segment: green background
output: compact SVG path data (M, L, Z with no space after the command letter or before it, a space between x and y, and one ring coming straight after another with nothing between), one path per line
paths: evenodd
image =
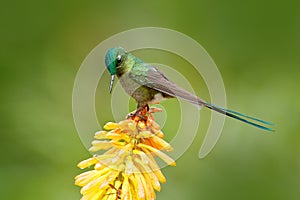
M207 200L244 199L284 199L291 200L300 198L300 132L299 119L300 109L299 80L300 54L300 21L299 4L293 0L279 1L234 1L135 1L30 1L21 1L1 2L0 13L1 29L0 33L1 47L0 61L1 113L1 129L0 150L1 154L0 173L0 199L36 199L51 200L80 198L79 187L74 186L73 177L83 171L76 167L78 162L90 156L78 137L72 117L72 88L77 71L82 61L95 46L112 35L135 27L154 26L169 28L184 33L199 42L208 52L216 63L222 75L227 93L228 107L276 123L276 132L268 133L227 118L220 141L209 156L202 160L198 160L198 152L203 140L210 114L207 110L200 111L204 120L200 124L200 129L194 142L188 150L177 162L177 166L163 169L168 181L158 195L158 199L203 199ZM110 109L102 109L101 98L106 102L109 97L107 90L109 77L107 72L104 77L108 81L99 83L97 98L98 115L100 120L112 121ZM195 93L206 99L210 98L203 83ZM172 122L169 118L164 132L170 140L173 131ZM172 110L176 110L177 104L171 100L163 103L172 115ZM200 82L196 77L190 79L194 88ZM153 62L158 62L142 52L141 57ZM181 66L182 74L189 75L188 67Z

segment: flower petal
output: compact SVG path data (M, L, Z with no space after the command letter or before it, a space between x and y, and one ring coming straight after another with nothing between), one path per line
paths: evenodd
M82 169L89 167L92 165L96 164L98 162L99 161L94 157L87 159L80 162L77 166Z
M88 150L94 152L101 150L106 150L112 147L113 147L113 145L110 141L106 140L100 140L102 141L96 140L95 139L92 143L93 146Z
M104 125L104 129L109 130L116 129L120 127L117 123L109 122Z
M159 157L163 160L169 165L172 166L176 166L176 164L174 160L162 152L148 145L147 145L140 143L136 146L138 146L143 149L147 149L151 152L155 154L155 155Z

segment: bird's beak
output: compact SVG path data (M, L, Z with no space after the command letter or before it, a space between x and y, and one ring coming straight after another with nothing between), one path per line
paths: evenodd
M110 91L111 94L113 86L114 80L114 76L116 75L111 75L110 88L109 87Z

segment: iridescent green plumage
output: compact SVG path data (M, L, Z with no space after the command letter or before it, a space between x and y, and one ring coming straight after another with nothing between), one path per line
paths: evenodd
M260 125L249 120L262 123L262 124L273 125L272 123L261 120L227 109L213 105L203 100L191 93L178 86L170 80L161 72L153 66L144 62L130 53L125 51L122 47L116 47L108 50L105 59L106 66L112 76L110 87L111 92L115 74L117 76L122 86L127 93L138 102L136 114L138 114L140 110L152 103L157 103L166 98L179 98L187 101L200 107L204 106L208 108L254 126L265 130L272 131L270 128Z

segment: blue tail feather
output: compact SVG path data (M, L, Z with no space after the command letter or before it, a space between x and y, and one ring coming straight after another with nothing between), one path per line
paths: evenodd
M270 125L274 126L275 125L271 122L268 122L260 119L249 116L235 111L228 109L218 106L217 106L213 104L209 104L212 106L216 107L225 111L231 113L247 118L255 121L260 122L264 124Z
M266 127L250 121L248 120L246 120L249 119L268 125L274 125L273 123L258 119L241 113L224 108L208 103L203 104L208 108L209 108L218 112L226 115L233 118L246 123L254 126L261 129L269 131L274 131L273 129ZM245 119L241 117L245 117L246 119Z

